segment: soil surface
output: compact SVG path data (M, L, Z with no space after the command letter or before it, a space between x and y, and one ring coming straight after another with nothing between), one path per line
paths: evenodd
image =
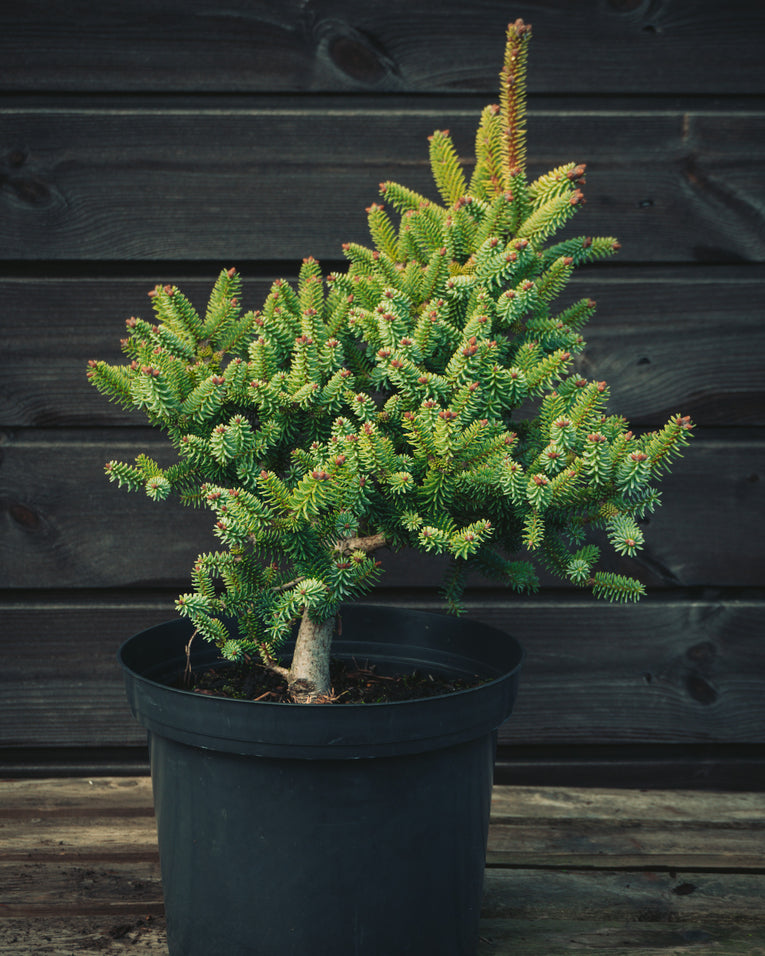
M406 674L383 675L376 672L375 668L352 661L333 661L331 667L332 692L326 703L348 704L394 702L434 697L473 687L485 682L486 678L456 679L417 672ZM242 663L223 663L193 675L191 689L197 693L236 699L289 703L286 680L258 663L250 661Z

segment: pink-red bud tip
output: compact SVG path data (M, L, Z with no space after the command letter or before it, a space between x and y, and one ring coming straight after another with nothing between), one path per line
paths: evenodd
M519 38L532 33L532 28L531 24L526 24L520 17L513 23L508 25L507 32L509 36L512 32Z

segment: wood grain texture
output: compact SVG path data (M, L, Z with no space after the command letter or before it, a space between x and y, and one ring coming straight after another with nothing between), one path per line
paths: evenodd
M524 823L609 820L651 824L658 820L678 826L708 824L722 827L734 825L744 829L751 826L761 827L765 796L756 792L730 793L702 793L693 790L671 789L622 790L613 788L504 786L494 786L491 800L491 826ZM60 778L3 780L0 789L0 813L4 818L25 819L46 815L64 818L81 813L85 806L89 817L130 815L149 816L153 814L152 790L150 776L104 777L91 778L76 777Z
M106 814L122 814L153 815L151 781L148 776L123 778L106 776L95 778L72 777L59 779L53 778L42 781L25 779L11 781L3 780L0 786L0 816L23 818L45 814L53 814L62 817L81 812L84 805L90 817ZM732 803L739 808L743 799L737 795ZM524 805L530 801L526 797Z
M757 792L729 793L723 799L719 793L702 793L693 790L667 789L622 790L609 788L496 786L492 792L491 817L493 826L533 821L537 824L579 821L579 825L605 819L642 826L662 821L662 825L677 827L712 825L721 829L734 826L744 830L762 827L765 795ZM46 781L42 789L48 800L46 806L68 808L70 801L87 800L89 807L94 798L101 796L105 804L135 800L137 805L150 805L150 794L142 777L123 781L118 778L105 778L99 781ZM6 800L19 807L33 806L35 788L27 781L17 781L11 786ZM697 843L694 853L706 852Z
M676 924L696 920L721 919L740 926L754 926L761 931L765 913L762 894L765 889L765 877L760 873L738 873L699 872L679 866L671 874L658 868L649 870L608 871L606 861L601 869L600 865L584 870L564 872L550 868L542 872L531 869L487 869L482 913L486 919L506 918L521 919L562 919L614 921L633 918L639 912L641 921ZM550 829L545 835L549 844L566 837ZM646 845L642 859L653 860ZM596 858L597 850L594 845L588 859Z
M498 783L530 786L582 785L590 787L642 788L646 786L692 788L701 791L765 791L765 769L762 744L741 745L723 744L627 744L623 743L601 746L586 743L578 745L524 746L503 744L498 751L495 776ZM73 758L64 771L71 773L148 773L148 757L144 752L143 763L134 757L131 763L126 757L124 764L92 759L101 752L73 752ZM45 756L44 751L28 752L16 751L20 759L14 764L8 750L5 757L8 775L35 775L43 777L62 772L61 766ZM36 753L41 758L35 763Z
M59 911L71 913L137 915L163 916L164 910L156 840L153 836L154 821L150 820L146 831L152 837L153 859L148 861L113 859L120 854L107 844L103 845L109 856L107 862L89 860L82 863L75 862L68 846L61 849L58 860L41 860L36 850L31 854L36 862L30 863L24 861L0 862L0 885L4 891L0 918L18 916L51 915Z
M198 553L217 548L209 511L184 510L177 502L152 503L143 493L129 493L112 485L103 475L104 463L112 459L131 461L142 451L165 466L173 461L164 442L151 432L122 429L113 434L94 431L22 431L8 434L1 445L0 474L0 580L5 588L48 588L169 586L186 589L190 567ZM662 484L663 506L648 519L645 548L634 560L603 552L602 567L635 575L652 587L702 586L759 586L762 582L761 540L765 534L762 475L765 470L765 446L756 435L697 438ZM417 553L380 552L385 572L379 587L439 586L446 566L445 558L424 559ZM488 583L476 577L470 579L475 586Z
M32 855L39 861L54 862L65 856L81 862L102 862L117 858L143 862L157 857L156 827L153 819L137 816L92 817L84 806L79 817L60 818L53 816L45 816L22 820L0 819L0 830L3 840L3 859L9 862L29 859Z
M501 60L503 33L507 20L520 16L533 23L536 41L530 80L532 91L658 92L757 93L765 89L765 74L757 40L765 23L761 9L745 0L731 0L723 10L712 0L670 0L658 5L629 0L582 0L574 17L564 0L542 4L520 0L510 9L499 0L484 0L477 6L447 0L439 5L437 17L428 7L398 0L381 5L370 0L316 0L273 3L233 0L220 10L195 0L138 1L123 9L76 2L62 6L46 0L4 3L0 26L0 90L114 90L249 91L257 90L404 91L492 90ZM598 51L583 66L582 47Z
M553 826L544 822L510 826L497 823L491 825L486 859L489 866L519 869L564 868L605 871L639 870L650 864L654 891L677 883L676 876L656 880L657 871L690 872L733 868L739 873L751 873L759 879L739 881L747 885L754 900L765 888L765 876L761 872L765 835L760 827L751 832L702 824L695 827L669 828L654 820L641 826L600 820L588 827L575 820L568 826ZM34 910L54 909L63 884L70 882L67 905L95 907L118 895L125 878L112 870L110 886L100 879L97 896L86 867L120 862L140 865L138 871L144 875L132 900L142 906L160 894L147 892L143 881L150 880L158 888L156 830L153 817L126 817L120 813L112 817L41 818L0 821L0 832L4 842L3 861L0 865L0 883L3 887L3 913L8 916L31 915ZM507 891L517 880L507 879L496 889L490 915L526 915L533 905L527 892L524 908L515 895L507 899ZM752 912L751 900L740 900L746 910L730 915L745 921L765 917L765 902L760 898ZM599 903L588 913L557 912L558 916L619 917ZM35 879L34 870L45 890L36 891L30 901L29 884ZM705 910L700 893L685 910ZM624 892L625 880L609 880L615 893ZM555 879L550 877L547 898L555 895ZM563 888L570 894L572 880L566 877ZM605 881L583 878L582 882L596 885ZM68 869L61 866L62 857L71 862ZM34 865L19 866L32 858Z
M652 911L656 920L679 921L700 917L725 918L747 925L763 919L765 879L761 874L714 874L685 871L679 876L656 870L648 872L586 871L562 873L550 868L541 874L532 868L497 869L490 863L486 874L483 910L484 918L538 919L544 911L550 919L621 919L630 915L639 906L646 915ZM55 916L60 912L129 915L163 915L162 893L158 861L120 860L73 862L71 852L65 847L60 861L39 860L36 849L29 851L35 863L22 860L0 863L0 885L3 889L0 921L15 917ZM678 887L688 886L693 879L693 891L676 893ZM548 839L560 839L560 834L549 832Z
M201 102L112 105L99 101L85 108L76 101L50 108L45 101L0 109L0 260L220 259L222 264L252 259L338 258L342 242L367 240L365 208L377 199L379 181L391 179L434 197L427 159L427 135L448 126L462 155L471 156L482 100L387 104L379 99L315 104L296 99L210 107ZM625 101L619 108L531 110L529 114L529 169L533 176L570 160L588 163L587 206L571 228L574 234L619 235L624 262L761 262L765 258L762 165L765 154L765 113L756 110L634 109Z
M102 916L68 916L52 917L48 912L44 916L0 919L0 944L5 952L20 956L74 956L74 954L99 952L111 956L127 953L139 953L143 956L167 956L167 941L163 918L142 914L124 914L116 911Z
M739 266L714 269L652 266L639 270L615 266L580 271L572 280L558 307L562 309L571 301L588 295L598 302L598 311L586 331L588 349L578 360L578 369L589 378L609 381L612 407L637 427L661 426L670 415L680 410L705 427L729 425L765 426L765 333L759 307L765 296L765 271ZM85 378L86 361L95 357L119 364L123 358L118 346L128 315L152 316L146 292L159 282L177 284L201 310L205 307L216 273L202 278L157 266L154 276L137 278L99 277L78 278L0 279L0 300L3 304L4 371L0 382L0 425L7 427L120 426L142 424L141 415L128 413L99 396ZM247 308L261 308L274 277L249 276L245 267L243 301Z
M765 934L761 926L736 927L724 919L719 922L711 918L666 923L652 919L649 914L645 921L638 912L634 918L618 919L564 920L546 919L530 922L522 919L486 920L482 922L478 956L545 956L571 954L587 956L602 952L612 956L676 956L687 952L702 956L723 953L727 956L765 956Z
M644 865L646 856L650 857L652 868L672 871L721 867L735 868L740 871L761 871L765 841L763 832L724 830L716 833L706 826L677 829L656 824L647 833L645 827L624 824L608 825L600 822L589 829L579 826L574 832L566 832L565 828L542 825L528 828L521 834L516 827L496 827L489 842L487 860L491 864L543 867L556 866L588 869L593 867L592 858L598 857L598 868L633 869ZM690 840L699 841L704 848L686 852ZM760 886L765 889L765 877Z
M604 951L611 956L668 956L682 952L754 956L765 951L765 878L761 865L763 795L568 788L494 787L489 835L490 861L485 874L479 956L544 956ZM166 954L162 896L148 778L5 781L0 788L0 834L7 849L0 863L0 947L22 956L88 952Z
M520 693L512 718L501 728L500 739L510 771L516 747L527 762L529 747L618 746L621 759L628 761L631 747L682 745L690 746L763 744L765 737L765 652L761 638L765 611L759 600L709 600L653 596L632 608L596 603L579 596L546 595L531 599L472 600L469 615L513 634L526 648ZM3 668L0 672L0 747L10 750L27 747L137 747L145 741L145 733L129 715L115 650L131 634L173 616L171 601L148 600L107 603L90 595L79 603L72 599L46 605L4 601ZM438 610L438 602L404 598L395 591L388 600L423 610Z
M761 927L731 925L727 919L717 920L711 917L669 922L641 920L639 913L624 919L559 920L482 919L478 956L565 956L591 956L595 953L606 953L610 956L677 956L690 951L696 956L765 956L765 933ZM136 952L144 956L167 956L167 944L163 918L113 911L106 915L96 916L13 918L0 921L0 944L16 956L69 956L96 951L111 956Z

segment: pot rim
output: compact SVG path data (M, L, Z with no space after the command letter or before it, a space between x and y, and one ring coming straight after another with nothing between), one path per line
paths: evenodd
M403 701L333 705L241 700L200 694L162 682L172 670L177 674L185 662L184 648L194 627L187 619L179 618L142 630L123 643L118 654L133 715L149 730L198 746L262 755L285 749L293 756L357 757L435 749L474 738L497 728L512 712L524 651L512 637L483 622L391 606L354 604L343 608L344 635L333 643L336 658L359 658L376 664L385 661L395 667L428 669L456 676L486 676L485 682L446 694ZM197 666L208 666L219 659L215 646L205 641L197 647ZM160 650L160 645L174 651L146 666L140 665ZM356 629L366 630L363 638L348 637ZM407 642L401 638L402 628L414 633ZM395 631L394 640L384 637L392 627ZM366 633L370 628L376 633L371 639Z

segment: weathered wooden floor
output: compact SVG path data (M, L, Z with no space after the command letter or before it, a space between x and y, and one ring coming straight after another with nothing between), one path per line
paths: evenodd
M765 794L497 787L494 798L480 956L558 956L562 954L680 954L765 955ZM116 777L87 779L16 780L0 782L0 954L44 954L119 953L165 954L161 892L149 779Z

